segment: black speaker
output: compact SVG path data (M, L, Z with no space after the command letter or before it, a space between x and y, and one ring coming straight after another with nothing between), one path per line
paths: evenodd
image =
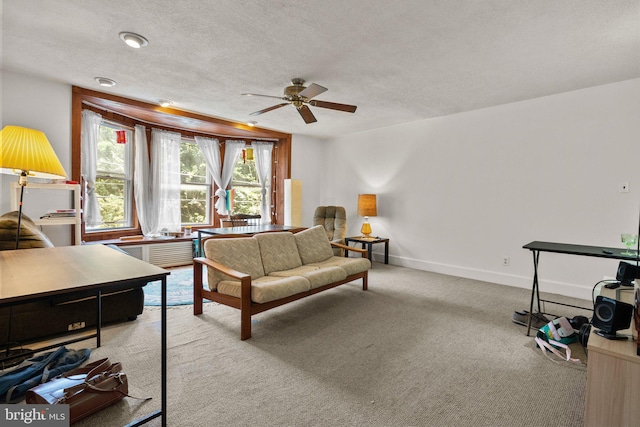
M596 299L594 307L594 315L592 321L593 326L600 330L595 333L609 339L626 339L629 337L623 336L617 336L616 331L626 329L630 327L633 310L633 306L629 304L599 295Z
M619 264L616 277L616 280L620 281L622 285L632 286L632 280L640 277L640 268L633 264L623 261L622 260Z

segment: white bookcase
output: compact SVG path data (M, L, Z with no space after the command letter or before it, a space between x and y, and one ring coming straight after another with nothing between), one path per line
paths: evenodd
M35 224L41 226L52 226L69 225L74 226L74 244L79 246L82 242L81 237L81 227L80 184L62 184L40 183L33 183L29 182L25 188L25 191L29 190L40 190L73 191L73 204L72 208L75 209L76 217L55 218L47 219L49 218L38 219L32 218ZM16 182L11 182L12 189L10 197L11 209L17 211L19 207L20 189L20 185ZM47 212L42 212L43 216Z

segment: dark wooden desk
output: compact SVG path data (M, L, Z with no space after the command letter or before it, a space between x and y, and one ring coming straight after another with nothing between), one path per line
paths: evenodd
M388 265L389 251L389 238L381 238L377 237L373 238L367 238L360 236L353 237L349 237L345 238L345 244L348 246L350 242L355 242L361 244L362 249L367 249L368 253L368 259L373 263L372 254L372 248L373 244L381 243L385 243L385 252L384 263ZM345 257L349 255L345 250Z
M198 248L199 256L204 256L202 245L202 234L235 236L248 236L261 233L269 232L302 230L304 227L275 224L266 224L262 225L242 226L230 227L208 228L197 229L198 239Z
M126 288L131 281L162 281L161 358L161 409L129 425L139 426L156 417L162 417L162 426L166 426L167 401L166 378L167 359L166 354L167 341L166 318L166 279L169 272L163 269L102 245L83 245L62 247L0 251L0 307L12 306L58 295L62 295L81 291L95 291L97 298L97 333L86 338L96 337L98 347L100 344L101 306L101 292Z
M589 310L591 309L548 300L540 299L539 293L538 268L540 252L545 252L612 259L630 261L640 261L639 255L628 255L621 253L627 249L593 246L548 242L534 241L523 246L523 248L531 251L533 255L534 271L529 313L533 313L534 299L537 299L537 304L538 312L542 313L540 302L545 302ZM527 336L530 335L532 317L530 314L527 331Z

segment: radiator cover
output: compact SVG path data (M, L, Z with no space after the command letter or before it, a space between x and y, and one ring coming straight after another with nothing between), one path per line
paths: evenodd
M160 267L169 267L185 265L189 265L193 263L192 241L181 241L179 242L166 242L151 244L140 245L122 246L120 248L135 257Z

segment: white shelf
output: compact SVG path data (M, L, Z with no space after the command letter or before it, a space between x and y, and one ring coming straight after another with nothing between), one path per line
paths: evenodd
M74 195L73 200L73 207L76 212L76 216L50 219L40 219L34 220L34 224L41 226L51 226L70 225L74 226L74 245L81 245L81 222L80 193L80 185L78 184L33 183L29 182L25 188L27 190L37 189L38 190L52 190L73 191ZM18 182L12 182L11 201L11 210L18 210L18 205L20 189Z

